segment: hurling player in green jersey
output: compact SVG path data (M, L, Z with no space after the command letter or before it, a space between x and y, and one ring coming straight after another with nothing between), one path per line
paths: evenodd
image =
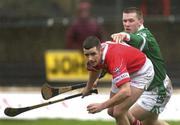
M135 7L130 7L123 10L122 20L124 29L124 31L110 35L115 43L120 43L124 42L130 45L139 49L146 54L146 55L152 62L154 67L155 73L154 79L153 80L151 84L147 89L147 91L153 89L154 93L147 92L147 101L143 103L145 104L139 105L134 105L129 112L129 117L130 120L132 124L136 125L138 121L139 120L143 122L140 124L147 125L169 125L166 122L158 120L159 115L164 109L171 96L172 92L172 88L171 81L167 75L163 58L162 58L160 49L158 44L155 38L152 33L148 29L144 27L143 22L144 24L143 15L141 11L141 10ZM130 117L132 115L135 117Z

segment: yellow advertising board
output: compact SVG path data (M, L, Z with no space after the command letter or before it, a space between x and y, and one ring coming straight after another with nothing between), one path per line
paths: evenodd
M88 79L88 72L85 67L84 55L81 52L73 50L72 51L68 50L48 50L50 51L46 51L45 55L46 73L46 77L48 81L87 81ZM102 80L103 81L110 81L111 77L110 75L106 75Z

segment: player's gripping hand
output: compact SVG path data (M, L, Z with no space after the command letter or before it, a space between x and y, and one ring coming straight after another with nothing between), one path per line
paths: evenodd
M83 88L82 93L82 98L84 98L84 97L89 95L89 93L92 88L93 87L89 87L87 86Z
M114 42L118 43L122 43L124 41L130 41L130 35L128 33L124 32L119 32L121 33L115 33L111 35L111 39L112 38Z

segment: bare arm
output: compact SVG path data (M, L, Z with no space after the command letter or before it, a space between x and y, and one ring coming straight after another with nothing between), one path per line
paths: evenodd
M96 113L102 111L104 109L112 107L121 103L126 99L131 96L131 92L130 83L128 82L124 84L120 87L120 88L119 92L114 95L113 97L102 103L97 103L91 104L87 106L87 109L89 113Z
M108 108L109 108L119 104L121 103L130 96L131 96L131 92L130 83L128 82L126 83L121 86L119 92L118 90L118 94L117 92L113 97L106 101L102 103L102 106L105 108L103 109Z
M100 71L99 70L97 71L90 71L89 74L89 79L87 83L85 89L84 87L82 94L83 92L83 96L82 97L86 96L91 89L92 89L94 82L98 79Z

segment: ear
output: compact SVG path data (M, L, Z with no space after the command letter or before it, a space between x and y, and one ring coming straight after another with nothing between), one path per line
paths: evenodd
M139 23L141 26L144 22L144 20L143 19L139 19Z

